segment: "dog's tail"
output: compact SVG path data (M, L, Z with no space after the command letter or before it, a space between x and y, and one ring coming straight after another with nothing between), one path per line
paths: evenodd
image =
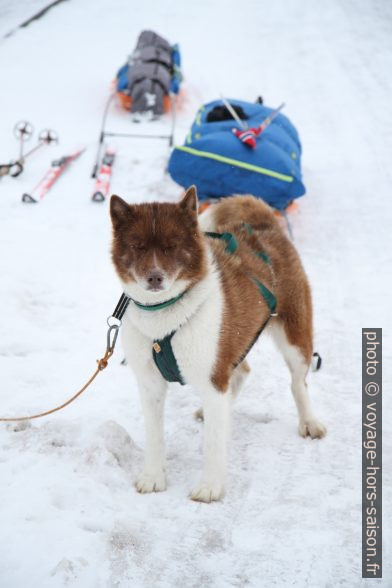
M266 230L278 227L279 229L279 224L271 208L264 202L252 196L234 196L232 197L222 198L218 203L210 206L200 215L200 222L201 226L204 231L218 231L220 232L234 228L240 224L247 223L257 230Z

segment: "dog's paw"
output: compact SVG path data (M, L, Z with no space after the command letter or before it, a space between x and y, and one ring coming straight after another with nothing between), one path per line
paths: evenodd
M139 493L147 493L164 491L167 487L166 482L166 476L164 471L159 471L155 473L142 472L137 479L135 484L136 488Z
M223 485L219 483L206 483L202 482L192 490L189 496L192 500L201 502L210 503L219 500L223 497L224 491Z
M327 431L326 427L321 423L315 419L304 421L305 422L300 422L299 429L299 434L303 437L309 436L313 439L322 438L326 435Z
M200 421L204 421L204 413L202 408L200 408L194 412L194 416L195 420Z

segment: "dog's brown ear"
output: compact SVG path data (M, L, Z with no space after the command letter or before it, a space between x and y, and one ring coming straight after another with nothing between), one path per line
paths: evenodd
M110 202L110 212L112 223L114 228L117 228L125 222L130 220L131 214L131 208L123 199L116 195L112 195Z
M183 198L180 202L180 207L184 210L188 212L197 217L198 201L197 194L197 190L195 185L188 188Z

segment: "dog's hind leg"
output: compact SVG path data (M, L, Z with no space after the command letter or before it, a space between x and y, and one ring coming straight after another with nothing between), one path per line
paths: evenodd
M232 402L234 402L243 386L245 381L248 376L250 371L250 367L247 361L243 360L234 370L230 382ZM194 414L195 419L200 421L204 421L204 416L203 409L199 408Z
M305 438L308 434L312 439L324 437L326 433L326 429L317 419L314 415L311 405L306 380L311 358L311 336L301 331L302 340L305 336L305 341L299 341L295 330L290 330L290 326L280 321L276 321L269 330L278 348L281 352L290 371L291 375L291 388L297 408L299 416L299 434Z
M232 397L233 401L236 399L245 382L248 376L250 371L250 367L247 361L243 360L234 370L231 378L230 384L232 392Z

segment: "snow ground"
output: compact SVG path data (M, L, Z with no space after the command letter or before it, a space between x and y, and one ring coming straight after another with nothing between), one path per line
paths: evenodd
M220 504L195 504L186 498L201 468L201 426L191 418L199 402L187 387L173 386L169 394L166 421L169 473L168 492L138 496L132 482L142 463L143 427L134 378L121 364L121 349L90 390L65 411L27 426L0 426L1 485L0 588L53 587L280 587L392 586L390 396L384 394L384 580L361 581L361 327L384 327L384 390L391 384L391 189L392 5L384 0L333 0L317 5L312 0L221 2L181 1L71 0L51 10L44 18L0 43L1 94L0 159L6 161L18 152L11 128L18 119L28 118L38 130L49 126L58 130L62 144L36 153L19 179L3 178L0 185L0 227L1 323L0 354L2 415L39 411L60 403L87 378L104 350L107 317L121 293L109 259L110 228L107 207L90 204L90 174L102 110L113 75L133 46L138 32L148 26L182 45L187 99L178 121L177 142L181 142L199 104L223 94L251 100L261 93L270 106L286 100L286 113L298 127L304 148L303 170L307 192L292 219L297 243L314 290L316 347L325 359L322 371L309 377L317 414L328 427L328 436L320 442L298 438L296 415L283 362L265 337L251 355L252 375L235 409L227 495ZM179 198L180 190L163 172L168 150L164 143L119 141L112 190L133 201ZM43 175L49 160L82 145L89 147L40 206L21 205L19 197ZM29 15L24 3L0 2L4 33ZM114 128L131 127L127 115L117 110L113 114Z
M20 25L37 14L51 3L50 0L19 0L16 7L14 0L1 0L0 5L0 38L3 39L15 33Z

